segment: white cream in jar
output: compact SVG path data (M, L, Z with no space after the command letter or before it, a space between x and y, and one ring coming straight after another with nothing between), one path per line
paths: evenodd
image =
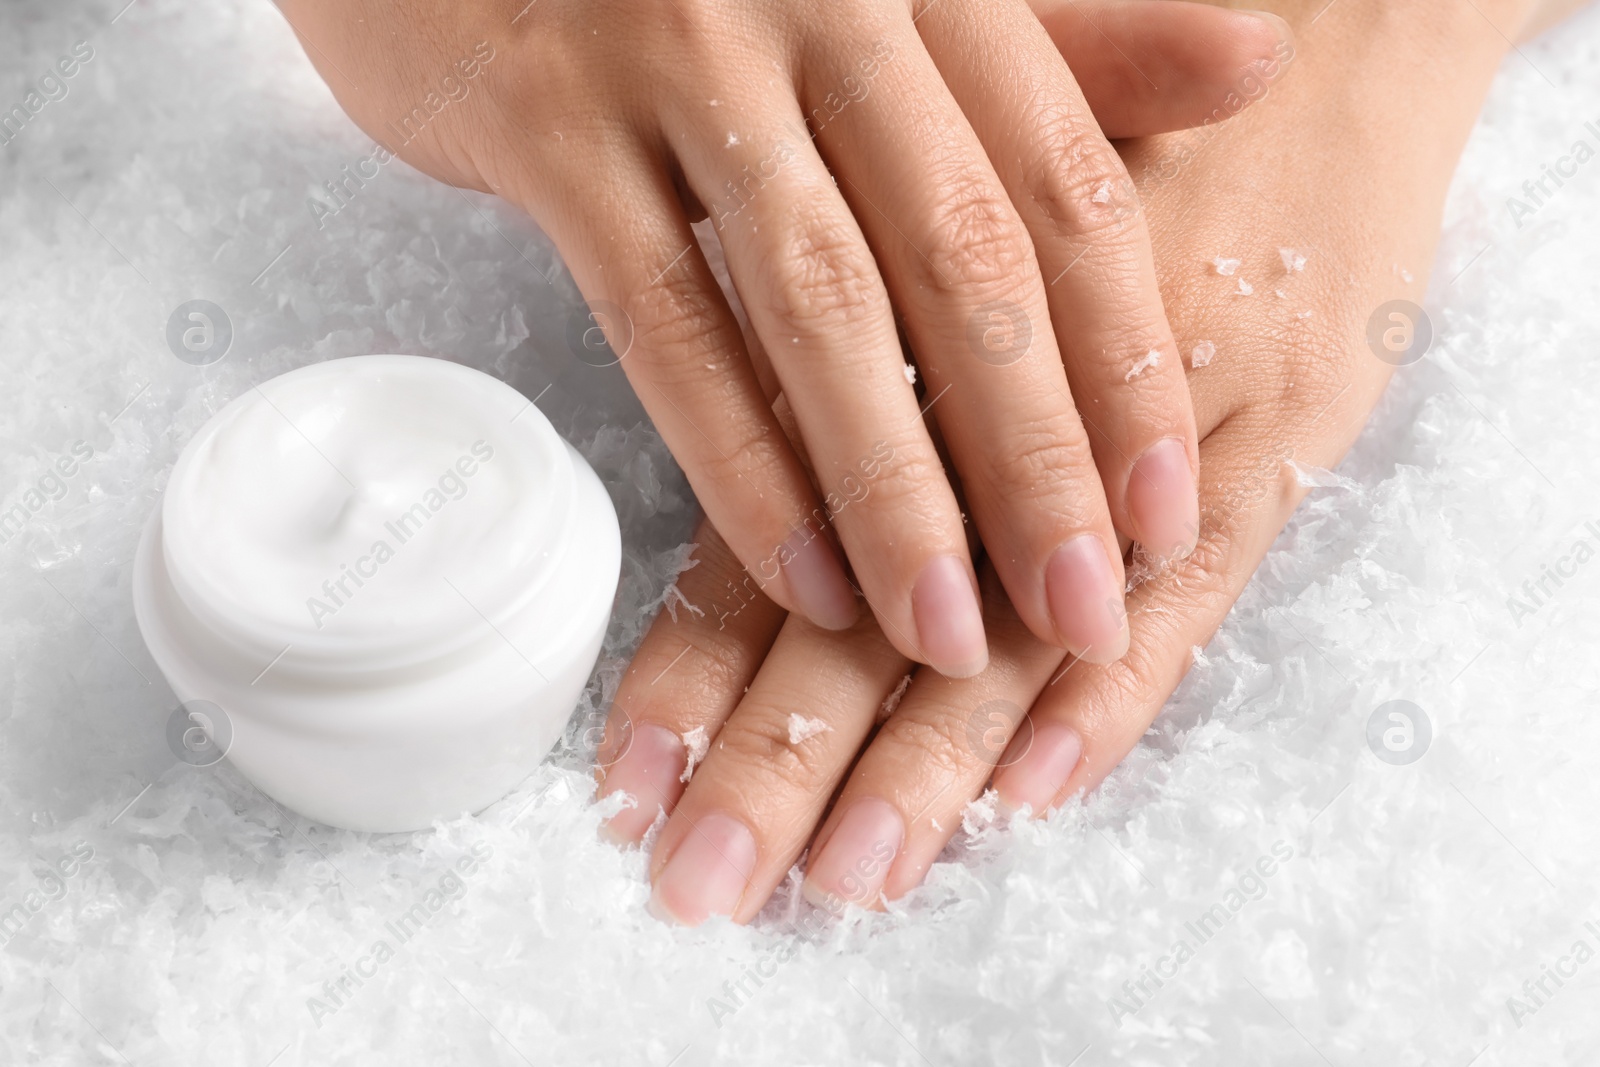
M409 830L484 807L508 792L539 763L557 740L594 665L611 610L620 567L620 537L614 510L597 476L526 397L486 374L445 361L408 356L365 356L309 365L261 384L220 410L184 449L140 543L134 579L135 610L145 641L180 701L213 703L226 719L227 759L264 791L290 808L332 825L367 831Z

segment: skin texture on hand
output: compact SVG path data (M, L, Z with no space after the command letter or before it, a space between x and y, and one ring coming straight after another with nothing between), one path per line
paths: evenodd
M958 826L961 811L991 778L1002 802L1038 812L1097 785L1138 742L1190 664L1191 648L1207 644L1304 493L1293 467L1334 467L1358 434L1395 367L1369 339L1369 326L1388 302L1423 298L1450 176L1507 42L1530 19L1530 9L1510 3L1456 11L1343 0L1335 6L1283 3L1299 38L1293 62L1250 112L1225 126L1133 142L1124 151L1145 203L1175 335L1186 356L1201 442L1201 521L1196 552L1176 565L1133 568L1139 580L1128 601L1131 652L1111 665L1076 661L1034 638L1006 605L986 596L992 657L983 674L958 680L916 670L863 621L844 634L826 634L744 589L712 529L702 530L703 564L682 576L680 590L707 613L657 620L618 694L602 753L602 791L627 790L639 804L611 821L614 836L636 841L662 808L672 813L652 846L656 913L691 924L716 913L751 919L808 845L806 895L825 906L873 905L913 889ZM679 736L690 731L709 741L702 764L687 776ZM640 750L627 742L649 731L659 744ZM1218 258L1239 261L1230 273L1218 273Z
M646 408L733 551L772 600L830 630L850 627L862 597L896 650L953 676L976 674L989 657L966 523L980 531L1021 618L1038 638L1099 662L1117 658L1127 644L1121 613L1105 609L1122 588L1119 532L1165 555L1188 552L1195 529L1197 442L1181 361L1165 319L1144 223L1125 171L1061 54L1080 55L1112 129L1126 134L1183 126L1240 63L1277 47L1282 23L1187 4L1081 0L1046 32L1021 0L830 0L790 4L768 0L283 0L283 9L330 88L355 121L405 159L438 179L503 195L528 211L556 243ZM689 227L709 213L755 337L745 338ZM914 345L929 404L938 403L942 455L906 371L900 329ZM793 412L799 447L781 429L756 364L770 366ZM1134 53L1164 82L1169 95L1143 91L1108 56ZM841 512L826 503L873 461L874 491ZM946 473L946 461L965 476L965 508Z

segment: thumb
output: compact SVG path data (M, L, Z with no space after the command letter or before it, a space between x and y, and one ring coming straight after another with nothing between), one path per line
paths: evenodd
M1278 16L1261 12L1232 11L1203 3L1156 0L1028 0L1035 13L1066 60L1108 138L1144 136L1198 126L1209 118L1225 118L1255 98L1294 52L1290 26ZM1225 106L1231 93L1236 99Z

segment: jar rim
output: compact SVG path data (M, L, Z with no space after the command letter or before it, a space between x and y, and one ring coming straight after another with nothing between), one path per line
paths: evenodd
M257 385L221 408L185 447L172 471L160 508L160 550L170 588L194 625L262 664L292 649L301 668L380 669L447 658L487 639L526 608L559 564L573 532L574 454L540 410L518 391L488 374L445 360L399 354L349 357L306 365ZM372 529L378 510L371 500L395 497L394 468L425 470L408 451L416 426L385 424L383 390L403 390L415 410L419 397L440 405L442 429L413 451L437 461L449 455L438 442L479 425L490 454L530 486L487 489L471 502L426 490L456 509L447 523L422 524L433 512L420 503L378 537L400 564L373 564L371 554L344 561L340 548L356 542L352 528ZM317 508L333 516L337 537L309 542L317 551L340 561L340 569L285 566L278 574L273 554L288 529L297 536L326 518ZM470 565L448 574L454 534L497 562L491 573L474 572ZM227 481L252 475L260 481L250 493ZM352 565L378 582L372 594ZM264 425L280 435L263 447ZM427 423L429 411L399 412ZM318 590L307 577L329 572ZM483 531L471 521L475 514L487 514ZM363 410L367 421L340 416ZM302 592L308 611L295 615Z

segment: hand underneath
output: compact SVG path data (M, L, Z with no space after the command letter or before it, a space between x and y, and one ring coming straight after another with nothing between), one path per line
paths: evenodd
M1343 0L1310 26L1314 5L1297 15L1297 55L1265 101L1224 127L1133 142L1124 153L1145 204L1174 334L1183 353L1197 353L1189 377L1199 433L1201 521L1197 549L1176 565L1133 569L1138 581L1128 600L1131 652L1110 665L1075 660L1035 637L985 566L984 593L992 656L985 672L962 680L916 669L871 621L829 633L783 611L744 582L734 556L706 528L697 566L681 576L680 589L701 610L657 620L618 694L601 752L602 794L623 789L638 801L608 824L618 838L636 841L663 809L671 814L653 845L651 872L657 913L691 924L720 913L748 922L807 849L806 895L829 906L893 899L916 886L960 823L962 809L991 781L1002 803L1041 812L1098 784L1139 741L1189 666L1192 648L1209 642L1304 492L1292 466L1333 467L1353 442L1402 354L1369 343L1369 324L1388 301L1422 299L1449 177L1506 43L1471 7L1396 9L1380 0ZM692 776L685 774L685 736L709 742ZM1508 2L1490 12L1502 26L1519 26L1527 11ZM1236 273L1222 275L1211 265L1218 256L1240 260Z

